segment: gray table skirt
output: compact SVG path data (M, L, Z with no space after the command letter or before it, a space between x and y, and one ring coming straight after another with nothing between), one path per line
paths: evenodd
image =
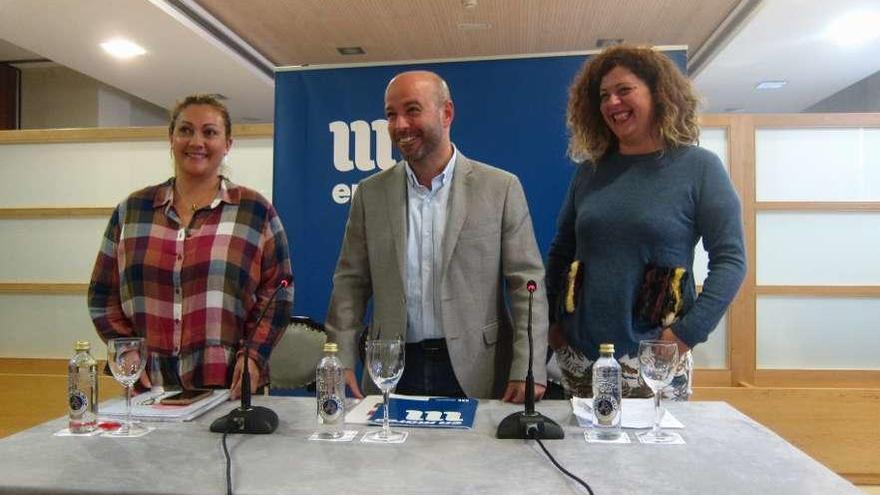
M494 439L497 423L519 407L494 401L480 401L474 430L409 429L408 441L397 446L360 443L363 432L374 427L350 425L361 432L353 443L307 442L315 427L313 398L257 397L253 403L274 408L282 422L273 435L253 436L229 435L228 443L233 462L233 489L236 494L336 493L355 494L451 494L490 493L543 494L587 493L556 469L534 441ZM722 402L669 403L669 410L687 426L680 431L686 445L641 445L636 440L626 445L587 444L567 401L538 402L538 410L562 424L567 434L565 440L543 442L562 465L588 482L596 494L713 494L742 493L751 495L860 494L858 489L761 425ZM66 425L63 417L0 440L0 493L225 494L225 466L220 435L208 432L209 423L236 405L228 402L190 423L151 423L158 428L145 437L133 439L98 437L57 437L52 434Z

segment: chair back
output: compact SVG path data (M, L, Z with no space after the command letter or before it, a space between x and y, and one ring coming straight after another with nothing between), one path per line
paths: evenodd
M305 387L315 382L317 365L324 355L323 346L327 339L327 335L323 326L307 317L294 316L282 337L276 345L270 358L270 391L278 389L295 389Z

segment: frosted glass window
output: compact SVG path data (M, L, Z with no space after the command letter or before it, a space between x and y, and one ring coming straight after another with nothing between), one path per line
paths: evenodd
M835 298L760 296L757 301L756 335L758 369L880 369L880 299L864 298Z
M880 252L880 213L869 212L859 213L838 212L825 213L761 212L757 215L756 236L756 275L758 285L880 285L880 262L877 257Z
M880 201L880 129L759 129L756 133L756 196L758 201Z
M0 282L62 282L85 283L89 282L102 237L109 220L109 214L107 218L33 219L0 220L0 245L4 246L4 252L0 260Z
M0 207L74 207L115 206L129 194L148 185L159 183L174 175L168 141L121 141L96 143L12 144L0 145L0 157L4 165L0 168ZM227 158L226 174L233 182L253 188L268 198L272 199L272 138L245 139L236 140Z
M717 155L721 160L726 170L729 170L727 151L728 147L726 128L703 128L700 135L699 146L708 149Z
M705 343L696 346L693 350L694 361L697 368L710 369L725 369L728 367L727 362L728 334L727 329L727 312L720 321Z
M98 359L106 359L106 347L97 335L89 315L85 295L56 295L0 294L0 357L57 358L69 358L73 353L73 345L78 340L88 340L92 345L91 354Z
M703 284L708 274L708 254L702 244L702 240L700 240L696 246L694 256L693 275L695 284L699 286Z

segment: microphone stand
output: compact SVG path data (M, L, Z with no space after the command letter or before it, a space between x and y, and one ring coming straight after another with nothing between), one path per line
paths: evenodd
M220 433L267 434L273 433L277 429L279 421L277 414L269 408L251 405L251 378L249 370L249 352L246 344L249 340L242 339L241 346L244 350L244 357L241 384L241 405L224 416L217 419L210 425L210 431ZM254 325L256 329L280 290L289 286L288 280L282 280L271 297Z
M529 279L527 286L529 298L527 332L529 344L529 358L525 389L525 410L511 414L502 420L497 429L496 437L500 439L564 439L564 433L561 427L553 420L535 411L535 404L534 393L535 383L532 366L533 356L532 321L532 306L534 293L537 288L537 283Z

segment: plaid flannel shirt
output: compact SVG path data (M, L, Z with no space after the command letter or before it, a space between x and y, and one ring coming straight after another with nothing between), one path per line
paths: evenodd
M293 297L293 285L271 298L283 280L293 281L285 232L273 206L257 192L234 184L223 178L217 195L210 205L195 212L189 226L182 226L173 205L174 178L162 184L148 187L134 193L117 206L109 221L94 267L88 295L89 312L100 336L105 342L115 336L145 336L149 356L147 367L153 385L190 387L229 387L242 338L249 339L249 354L261 368L260 386L268 382L268 357L288 324ZM261 311L268 306L268 311L257 329L255 325Z

